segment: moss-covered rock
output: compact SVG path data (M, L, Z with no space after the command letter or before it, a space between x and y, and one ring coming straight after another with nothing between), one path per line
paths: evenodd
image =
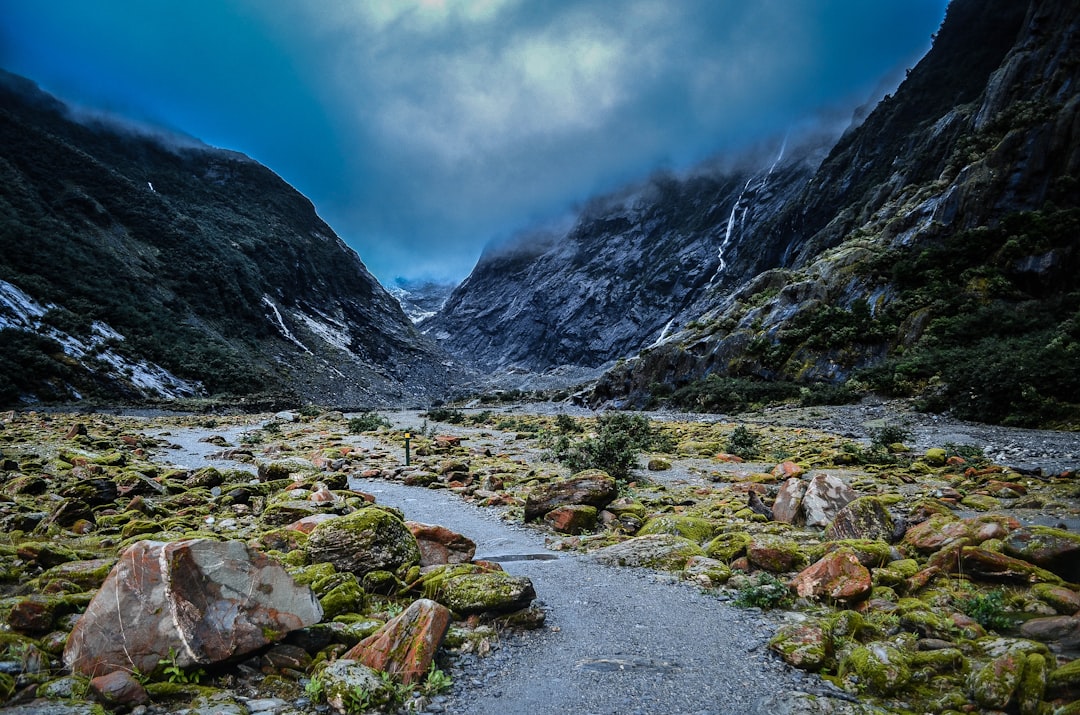
M697 543L681 537L669 534L656 534L645 536L640 536L599 549L591 554L598 562L610 565L651 568L668 571L680 571L684 569L689 559L696 556L705 556L705 553Z
M800 570L806 566L807 560L797 542L779 536L766 534L753 535L747 547L747 558L751 564L761 569L775 573L782 573Z
M325 593L319 600L323 610L323 619L330 620L345 613L359 613L363 611L366 598L365 592L356 579L355 574L349 573L342 575L350 578L346 578Z
M1021 715L1039 715L1040 705L1046 690L1049 666L1045 657L1039 653L1032 653L1027 655L1022 674L1017 689L1017 701Z
M982 707L993 710L1005 710L1009 705L1020 682L1026 662L1026 656L1019 652L1009 652L995 658L972 672L968 679L968 689L974 701Z
M516 577L501 571L485 571L477 565L452 565L438 567L424 576L421 586L424 596L441 603L460 615L487 613L506 613L519 610L529 605L536 595L531 582L527 577Z
M1056 698L1080 698L1080 659L1076 659L1054 670L1047 678L1047 697Z
M394 570L402 566L420 562L420 552L416 540L405 524L396 514L378 507L372 506L338 518L319 523L312 531L304 548L311 563L326 562L332 563L338 571L349 571L360 575L377 569Z
M749 534L742 532L729 532L717 536L705 546L705 552L707 556L729 563L734 560L745 555L747 547L751 540Z
M845 652L840 661L838 673L841 678L853 683L858 690L881 696L889 696L903 689L911 679L910 656L892 644L878 641L870 643L865 646L857 646Z
M841 508L825 529L824 538L828 540L871 540L892 541L895 528L895 521L882 500L874 495L856 498Z
M731 569L725 562L705 556L692 556L686 563L683 573L685 579L693 581L706 588L718 586L727 582L731 576Z
M699 544L704 544L713 538L715 527L712 522L704 518L678 515L663 515L648 519L638 532L638 536L644 536L658 534L669 534L682 537Z
M1003 549L1006 554L1025 560L1056 573L1067 581L1075 583L1080 582L1080 535L1064 530L1041 526L1029 526L1011 531L1004 540Z
M829 663L833 655L832 644L827 625L815 620L806 622L782 626L769 642L769 648L778 654L786 662L796 668L813 672L819 671Z
M1001 501L994 497L984 494L976 494L966 495L961 501L962 505L977 511L986 512L997 510L1001 508Z

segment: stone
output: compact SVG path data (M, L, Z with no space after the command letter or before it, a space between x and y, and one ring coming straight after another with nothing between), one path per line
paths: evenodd
M1033 565L1025 560L986 550L978 547L964 546L960 552L960 569L964 574L977 579L1026 583L1051 582L1061 582L1060 577L1051 572Z
M168 543L141 540L126 550L71 632L62 658L70 670L93 677L120 669L149 674L159 668L160 660L173 657L179 667L219 662L263 647L291 631L319 622L323 613L310 588L297 586L279 563L249 548L242 542L195 539Z
M972 545L977 545L991 539L1001 539L1020 526L1014 518L996 514L964 519L957 519L950 514L935 514L925 521L908 529L901 542L907 550L925 554L930 554L961 539L968 539Z
M369 705L374 708L381 704L388 704L393 701L393 683L386 683L375 670L354 660L338 659L320 671L318 676L323 688L323 694L328 704L340 713L349 713L358 712L354 699L357 693L367 693Z
M801 508L806 526L825 527L833 520L838 512L857 497L856 493L839 478L825 474L818 474L811 479L802 500Z
M803 598L824 599L853 603L865 599L873 587L869 570L861 564L854 552L848 548L841 548L827 555L798 574L789 585Z
M654 457L649 459L647 466L648 471L666 471L672 469L672 464L670 460L662 457Z
M706 555L697 543L672 534L655 534L644 536L638 536L616 544L599 549L590 555L598 563L618 566L643 567L669 571L682 571L691 557Z
M771 472L772 476L776 477L780 479L796 478L805 473L805 470L802 466L792 461L785 461L776 465Z
M761 534L752 536L747 547L747 556L749 563L761 569L775 573L783 573L801 570L806 564L806 560L797 543L791 540L772 535Z
M1017 689L1016 697L1021 715L1037 715L1040 711L1040 704L1045 693L1049 667L1045 657L1038 653L1027 654L1022 674Z
M1041 601L1051 606L1058 613L1064 615L1071 615L1080 614L1080 592L1060 585L1042 583L1032 586L1031 593Z
M860 687L864 688L874 695L885 696L892 695L905 687L911 678L909 655L889 643L873 642L863 646L857 646L846 652L840 661L838 674L842 680L855 676Z
M58 615L59 601L37 594L18 600L7 614L7 625L13 630L30 634L43 634L52 630L54 622Z
M670 534L682 537L699 544L703 544L713 539L715 527L713 523L707 519L697 517L677 515L663 515L648 519L638 532L638 536L644 536L658 534Z
M1023 637L1040 642L1057 642L1063 649L1071 650L1080 648L1080 617L1072 616L1052 616L1054 617L1035 618L1027 621L1020 627L1020 633Z
M405 524L415 539L420 552L420 563L421 567L451 563L468 563L473 559L477 545L470 539L443 526L426 524L407 520Z
M565 479L561 479L535 488L527 495L524 512L525 522L539 518L556 507L577 504L593 506L599 509L606 507L617 495L617 484L614 478L599 470L585 470Z
M946 450L942 448L929 448L924 454L923 461L932 466L944 466L948 456Z
M745 555L746 549L750 542L750 536L744 532L729 532L716 537L706 545L705 552L708 557L731 563L735 559Z
M1041 526L1028 526L1012 530L1003 540L1003 551L1008 555L1023 559L1055 573L1067 581L1075 583L1080 582L1080 534L1075 534L1064 530Z
M367 506L347 515L320 523L313 529L305 545L305 551L311 563L329 562L339 571L347 571L362 575L370 571L381 570L394 570L420 561L421 555L417 541L403 521L394 513L377 506Z
M149 702L149 696L146 690L131 673L123 670L118 670L93 678L89 684L90 690L94 697L111 708L129 708Z
M727 582L731 576L731 569L725 562L705 556L693 556L687 561L683 571L683 577L688 580L693 581L705 588L709 588L721 585Z
M1047 678L1047 684L1046 697L1051 698L1080 699L1080 659L1076 659L1052 671Z
M862 539L891 541L896 528L896 523L888 510L878 497L869 496L857 498L840 509L825 530L823 538L829 540L852 539Z
M774 521L792 524L797 523L797 519L801 516L801 503L807 487L807 482L797 478L792 478L786 480L781 486L772 507Z
M430 599L419 599L373 634L363 640L344 654L342 658L357 661L371 668L396 676L403 684L410 684L424 678L439 646L449 627L451 614L447 608Z
M556 508L546 513L543 518L545 523L557 532L565 534L581 534L593 531L597 523L598 513L596 507L588 505L564 505Z
M1026 655L1020 652L1012 651L999 656L979 668L972 671L967 682L969 692L976 703L984 708L992 710L1006 710L1019 684L1026 661Z
M310 535L310 534L318 524L331 519L338 518L336 514L320 513L307 516L288 524L284 528Z
M305 673L312 664L312 657L300 646L288 644L279 644L272 647L264 653L260 661L263 672L268 674L279 673Z
M769 642L769 648L778 654L786 663L802 670L817 672L832 658L832 639L825 624L815 621L805 623L789 624L781 627Z
M500 570L489 570L473 564L437 566L422 577L422 591L426 597L446 606L456 613L463 615L491 613L505 613L519 610L528 606L536 596L531 580L526 577L512 576Z

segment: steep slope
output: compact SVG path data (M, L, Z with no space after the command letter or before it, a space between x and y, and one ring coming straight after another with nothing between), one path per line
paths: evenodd
M860 127L841 140L801 195L764 227L758 238L765 245L786 245L784 257L774 269L747 280L734 291L710 294L711 307L690 328L603 378L593 400L644 403L672 390L679 403L723 410L734 384L723 376L746 376L803 383L821 379L837 384L859 375L849 386L925 396L928 404L974 419L1026 423L1075 420L1080 391L1080 297L1073 279L1080 264L1080 61L1080 5L1064 0L953 0L933 47L892 97L886 98Z
M73 120L69 109L25 80L5 73L0 83L0 403L95 396L133 399L195 395L279 396L342 405L423 399L448 380L437 350L417 332L356 256L316 214L312 204L268 169L242 155L207 147L185 138L157 136L109 122Z
M558 366L598 367L663 339L702 310L693 306L706 287L724 285L730 277L758 271L779 259L766 250L740 243L737 237L751 233L802 188L823 156L803 146L760 159L733 168L701 170L685 179L661 174L642 186L590 202L568 229L537 231L488 247L469 277L456 289L438 315L421 323L421 328L460 358L488 371L512 369L540 372Z

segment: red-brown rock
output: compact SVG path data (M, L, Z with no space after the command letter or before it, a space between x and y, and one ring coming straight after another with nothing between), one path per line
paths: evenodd
M432 565L466 563L470 562L475 555L476 545L472 540L443 526L406 521L405 525L413 535L420 550L420 565L424 567Z
M1026 583L1053 582L1062 581L1056 574L1040 568L1026 561L977 547L962 547L960 555L960 566L963 573L977 579Z
M1020 632L1023 637L1042 642L1057 642L1063 649L1072 650L1080 647L1080 617L1068 616L1056 616L1054 617L1038 618L1029 620L1021 626Z
M585 505L567 505L553 509L543 516L544 522L554 530L564 534L580 534L592 531L596 525L598 514L596 507Z
M872 582L869 570L861 564L855 553L850 548L841 548L829 554L802 571L791 581L790 586L802 597L820 599L830 599L848 602L853 602L861 600L868 596L872 588Z
M618 494L616 481L606 473L598 470L587 470L576 474L567 479L557 480L549 484L539 486L527 496L524 513L526 522L542 516L556 507L574 504L589 505L601 509L613 500Z
M149 696L146 690L131 673L123 670L118 670L91 679L89 686L91 691L96 698L111 708L128 708L149 703Z
M287 525L286 529L298 531L306 534L310 534L318 524L330 519L337 518L337 514L321 513L304 517Z
M784 479L798 477L804 473L805 469L800 465L792 461L784 461L773 468L771 474L779 479Z
M800 515L800 509L803 497L806 491L807 482L797 478L792 478L787 480L782 484L772 507L774 521L795 524Z
M346 660L355 660L371 668L396 675L406 685L424 677L449 626L451 615L449 609L431 600L419 599L373 634L359 643L341 657Z

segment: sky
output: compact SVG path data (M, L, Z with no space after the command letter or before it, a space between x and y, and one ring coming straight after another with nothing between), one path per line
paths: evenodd
M29 78L65 101L191 135L208 144L245 153L269 167L313 201L319 213L386 286L399 277L459 282L471 270L485 245L563 215L589 198L645 178L658 170L681 170L776 139L816 118L850 117L853 108L892 90L926 51L945 14L947 0L96 0L0 0L0 67Z

